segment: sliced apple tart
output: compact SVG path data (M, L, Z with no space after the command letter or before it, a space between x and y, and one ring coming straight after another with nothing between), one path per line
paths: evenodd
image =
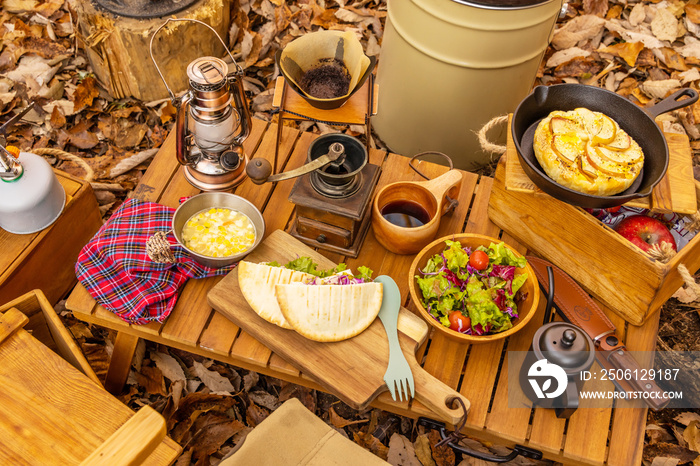
M585 194L604 196L615 195L628 189L640 173L644 163L644 155L640 146L613 119L602 113L583 108L578 108L572 111L554 111L541 121L536 128L533 147L536 158L548 176L561 185Z

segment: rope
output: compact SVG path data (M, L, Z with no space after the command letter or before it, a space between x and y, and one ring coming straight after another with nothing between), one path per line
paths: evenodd
M149 238L146 243L146 252L151 260L157 263L168 263L172 264L176 262L176 260L170 248L170 245L167 239L167 234L163 232L157 232Z
M505 153L507 147L504 145L500 145L490 142L487 138L486 133L495 127L502 124L507 123L508 117L507 115L501 115L493 118L488 122L476 133L481 147L484 151L497 154L501 154Z
M697 301L700 297L700 285L696 284L694 277L690 273L686 266L683 264L679 264L677 268L679 273L683 279L687 288L691 290L695 295Z
M77 163L86 173L84 179L89 182L94 179L94 172L90 166L81 158L75 155L59 149L53 148L34 148L30 150L37 155L51 155L63 160L67 160Z
M691 219L689 223L685 225L685 229L686 229L692 232L696 232L700 231L700 211L697 211L691 215L687 216L687 218Z
M666 263L677 253L671 244L667 242L661 242L653 245L647 252L652 258L661 262Z

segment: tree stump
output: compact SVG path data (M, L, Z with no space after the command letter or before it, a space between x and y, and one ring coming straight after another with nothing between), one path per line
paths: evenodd
M169 17L195 19L208 24L226 41L230 20L230 0L197 0L189 6L174 14L166 13L158 17L152 17L154 3L145 3L144 14L141 18L136 18L138 8L121 3L128 11L127 16L113 13L104 9L105 0L70 0L71 6L77 14L78 24L78 36L84 47L95 75L112 97L116 99L131 97L147 102L170 97L152 61L149 50L152 35ZM221 43L209 28L193 22L174 22L159 31L153 42L153 55L168 85L175 94L187 89L188 83L186 72L187 65L196 58L204 56L221 57L226 53Z

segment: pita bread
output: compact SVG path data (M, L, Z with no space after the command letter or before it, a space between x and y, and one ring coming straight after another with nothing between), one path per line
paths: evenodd
M380 311L383 295L382 283L366 283L347 285L305 285L301 284L279 285L275 286L277 299L283 315L292 328L305 337L319 342L332 342L344 340L357 335L363 331L374 321Z
M253 310L261 317L267 321L287 329L292 328L283 316L275 297L275 284L286 284L313 279L313 275L280 267L276 267L244 261L240 261L238 268L238 274L239 286L244 297Z

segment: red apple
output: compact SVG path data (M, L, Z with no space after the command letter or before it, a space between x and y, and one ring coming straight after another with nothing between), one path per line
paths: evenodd
M645 251L649 250L653 245L665 242L671 244L675 252L677 249L675 241L671 233L664 223L654 218L643 215L635 215L626 218L619 222L615 229L615 231L640 248Z

